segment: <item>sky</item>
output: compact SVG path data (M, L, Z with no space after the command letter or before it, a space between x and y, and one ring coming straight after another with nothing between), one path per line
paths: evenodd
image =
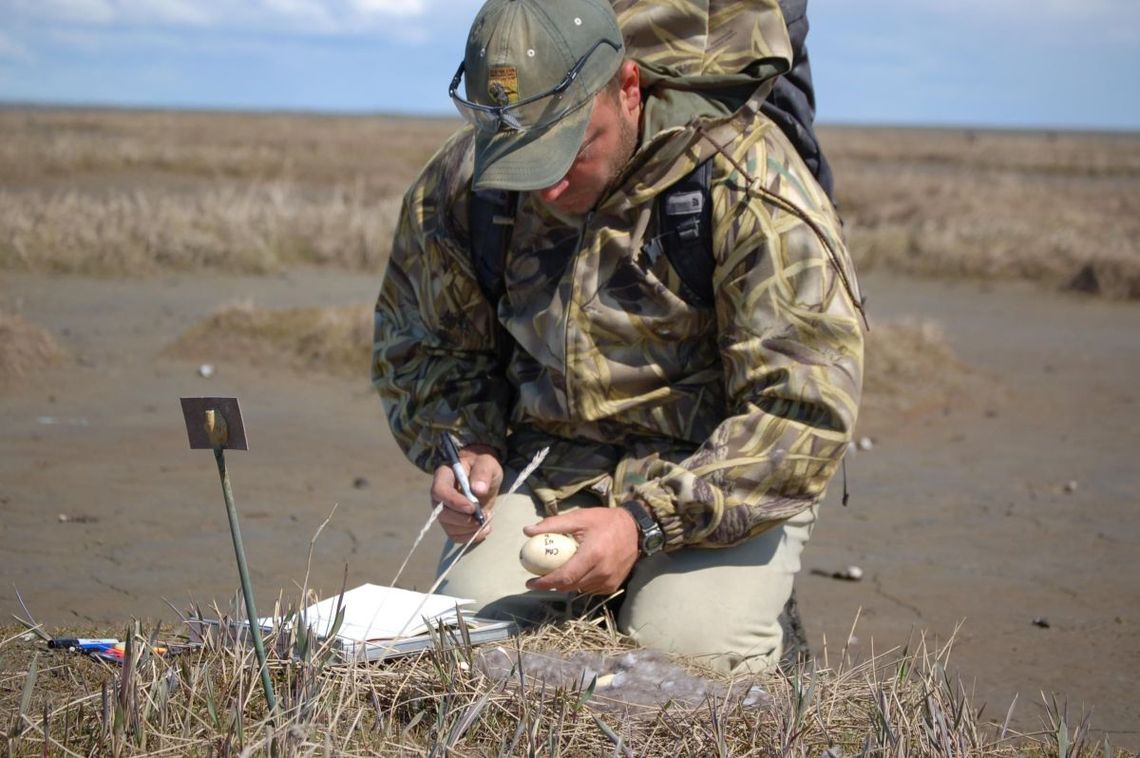
M223 109L454 114L445 91L461 57L467 29L482 0L0 0L0 102ZM809 0L809 45L821 123L848 123L1140 130L1140 0Z

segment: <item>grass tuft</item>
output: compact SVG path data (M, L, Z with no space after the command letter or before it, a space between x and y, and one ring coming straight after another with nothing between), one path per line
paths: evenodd
M37 678L36 654L41 644L10 633L0 647L4 686L0 691L0 710L20 715L7 736L11 754L148 755L158 754L337 755L855 755L1112 755L1111 748L1089 741L1087 716L1073 728L1062 705L1047 701L1047 720L1041 733L1024 735L983 719L959 681L948 672L949 646L935 650L921 643L856 663L845 659L830 668L826 655L785 674L733 678L715 675L679 659L695 677L716 681L722 693L765 690L761 706L731 693L711 696L696 706L661 697L658 705L622 708L622 687L600 687L597 679L545 680L514 670L500 677L478 666L481 648L437 649L379 664L343 663L321 644L309 644L302 653L285 632L267 639L271 673L280 703L277 715L267 711L252 650L220 635L208 635L202 646L164 657L149 653L152 640L131 624L128 661L121 667L56 650ZM606 625L577 620L527 633L508 644L512 654L569 662L586 651L602 658L630 654L631 644Z
M875 320L865 337L864 408L875 415L884 410L907 412L939 407L970 392L977 380L975 372L957 356L937 322L929 319L904 318L893 321Z
M24 319L20 316L0 311L0 385L4 382L22 377L31 372L54 365L62 358L63 353L51 333L43 328Z
M198 361L221 362L231 361L260 366L285 367L307 371L316 371L346 378L364 381L368 378L372 331L371 306L322 308L259 309L250 301L223 308L190 329L164 352L167 356Z

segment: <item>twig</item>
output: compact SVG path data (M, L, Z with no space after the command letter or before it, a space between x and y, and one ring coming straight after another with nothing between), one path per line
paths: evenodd
M442 502L436 505L414 541L412 546L391 582L389 586L394 587L404 571L416 549L417 549L432 525L438 518L444 506Z
M28 630L36 634L42 639L46 641L50 641L52 637L42 630L42 625L35 621L23 600L22 596L15 584L13 582L13 588L18 601L26 616L26 620L13 614L13 618L28 627Z
M405 632L429 598L435 592L458 562L480 535L494 519L494 509L488 516L487 522L479 528L463 546L447 568L442 572L430 588L397 637L402 637ZM506 494L513 494L539 465L545 458L549 451L549 447L541 449L516 478Z
M320 525L314 534L310 541L305 574L302 586L301 598L302 602L307 602L306 597L308 589L308 584L310 576L312 558L315 544L323 530L330 522L339 504L334 503L332 509L327 517Z
M536 454L532 460L522 471L516 478L508 490L506 494L514 494L525 481L538 467L543 461L548 454L550 449L549 447L545 447Z

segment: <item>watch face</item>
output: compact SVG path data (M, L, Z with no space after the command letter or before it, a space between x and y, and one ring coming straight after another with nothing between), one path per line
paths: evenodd
M664 534L657 523L644 507L635 502L630 502L622 505L634 517L639 533L639 548L642 555L649 556L663 549L665 542Z
M646 555L650 555L659 551L663 548L665 540L662 532L656 530L643 536L643 551Z

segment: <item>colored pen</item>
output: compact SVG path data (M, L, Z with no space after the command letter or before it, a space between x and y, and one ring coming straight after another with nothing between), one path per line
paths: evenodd
M442 436L442 445L449 464L455 474L460 488L465 497L474 505L474 516L479 525L485 525L485 516L482 510L478 499L472 492L467 474L460 460L458 451L449 433L444 432Z
M68 649L73 648L82 649L103 647L107 647L119 644L119 639L79 638L59 638L48 641L48 648L57 648Z
M125 646L121 644L102 648L94 648L83 651L94 655L102 659L120 663L124 660L125 654Z

